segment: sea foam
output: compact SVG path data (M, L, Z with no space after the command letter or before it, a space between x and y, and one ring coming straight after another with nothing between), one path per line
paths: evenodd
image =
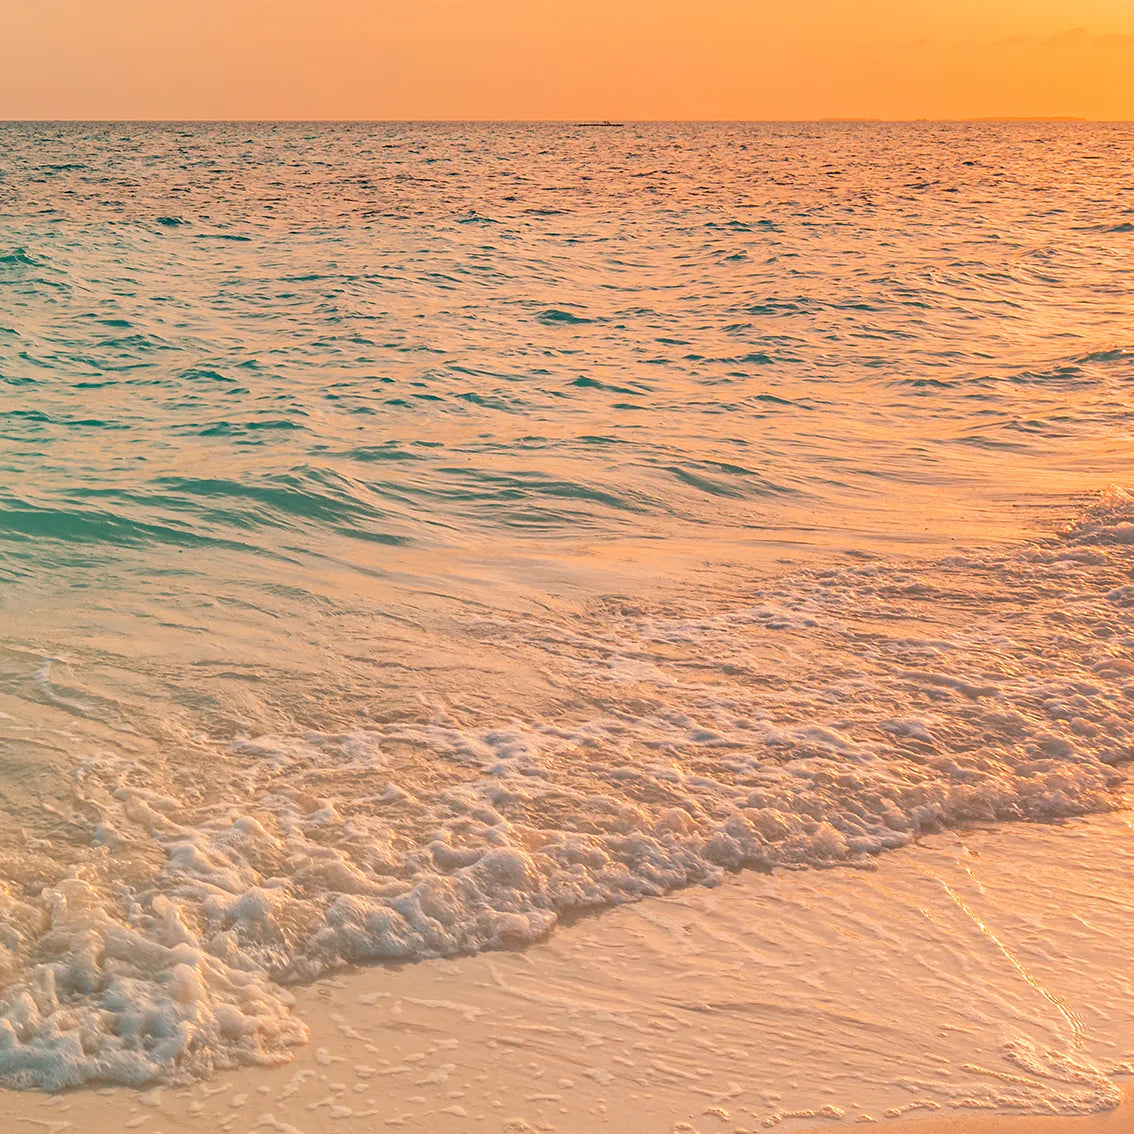
M81 771L80 797L99 816L90 851L80 866L36 895L3 892L5 994L0 1009L0 1079L11 1085L57 1088L96 1080L136 1084L283 1060L305 1034L283 985L345 965L430 958L529 943L548 933L562 916L721 879L727 871L869 863L872 856L940 827L1008 819L1051 819L1111 808L1120 803L1121 765L1132 755L1134 499L1114 489L1060 535L1019 549L961 553L918 564L881 562L806 570L750 588L730 606L687 609L612 602L539 620L482 619L473 629L553 676L564 693L539 716L494 721L463 718L458 705L348 733L240 737L197 768L213 782L208 801L183 789L186 768L131 762L113 754L91 757ZM125 861L149 863L123 880Z

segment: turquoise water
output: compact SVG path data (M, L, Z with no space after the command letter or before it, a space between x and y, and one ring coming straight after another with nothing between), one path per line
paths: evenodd
M415 958L532 941L566 913L712 879L729 868L843 861L902 844L930 825L1095 811L1116 804L1126 744L1129 561L1131 436L1134 132L1128 125L636 125L606 129L521 125L7 125L0 129L0 853L1 1080L23 1086L145 1080L285 1057L302 1032L280 983L358 961Z

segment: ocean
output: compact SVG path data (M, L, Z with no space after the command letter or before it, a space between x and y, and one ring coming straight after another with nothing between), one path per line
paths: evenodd
M572 934L579 915L753 872L868 865L932 833L1121 810L1134 727L1134 405L1134 127L1128 124L11 124L0 129L0 1085L24 1088L190 1081L224 1069L286 1062L307 1031L289 988L351 966L478 954Z

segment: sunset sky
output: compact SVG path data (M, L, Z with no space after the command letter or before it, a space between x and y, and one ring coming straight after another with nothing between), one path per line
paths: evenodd
M10 0L4 17L5 65L0 74L0 118L717 119L794 119L833 116L889 118L1058 115L1134 119L1134 0L687 0Z

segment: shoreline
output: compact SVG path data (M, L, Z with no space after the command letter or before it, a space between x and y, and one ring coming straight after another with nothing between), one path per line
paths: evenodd
M953 1113L913 1119L896 1119L880 1124L880 1128L892 1134L1131 1134L1134 1130L1134 1083L1128 1080L1122 1083L1122 1103L1111 1110L1087 1115L1003 1114L985 1114ZM830 1127L817 1127L806 1134L817 1134L821 1130L838 1129Z
M1019 824L943 834L879 859L874 870L807 870L733 876L717 889L697 888L602 912L523 950L351 971L291 990L311 1037L286 1067L238 1069L186 1087L94 1088L51 1095L0 1091L0 1121L12 1130L35 1125L53 1134L216 1129L311 1134L377 1130L574 1134L629 1128L647 1134L732 1134L772 1129L799 1134L877 1125L901 1134L1022 1134L1030 1130L1117 1134L1134 1128L1129 1083L1122 1106L1088 1115L1042 1113L1103 1106L1118 1093L1113 1075L1077 1076L1068 1058L1086 1067L1131 1065L1134 1018L1107 1014L1122 998L1126 916L1113 902L1134 861L1134 833L1129 812L1051 825ZM1083 923L1093 926L1091 941L1066 936ZM1021 910L1011 904L1016 892L1029 895Z

